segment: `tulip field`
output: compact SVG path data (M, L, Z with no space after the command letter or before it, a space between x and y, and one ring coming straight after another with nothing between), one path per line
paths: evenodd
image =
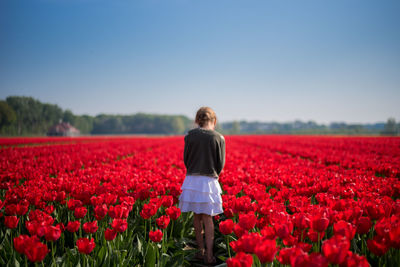
M202 261L196 259L196 245L192 219L194 214L180 212L178 201L186 171L183 161L183 136L162 137L99 137L51 138L0 138L0 266L203 266ZM255 135L251 136L226 136L226 164L219 179L223 192L222 196L224 213L214 217L215 230L214 251L219 266L400 266L400 137L351 137Z

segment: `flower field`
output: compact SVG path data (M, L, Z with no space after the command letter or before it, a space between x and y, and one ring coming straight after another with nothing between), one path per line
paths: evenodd
M183 137L91 137L69 138L0 138L0 266L201 266L201 262L195 259L195 241L192 214L180 212L177 206L180 188L185 176L183 160ZM219 266L400 266L400 138L370 137L269 136L226 136L226 164L219 180L222 186L224 214L215 217L215 240L214 250Z

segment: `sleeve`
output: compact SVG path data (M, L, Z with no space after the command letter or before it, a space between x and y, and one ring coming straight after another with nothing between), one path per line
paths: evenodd
M188 165L187 167L188 163L188 155L189 157L188 148L187 134L184 139L185 143L184 148L184 153L183 157L185 166L187 169Z
M216 167L218 175L221 173L223 168L224 168L225 162L225 140L223 136L222 135L219 144L218 142L217 149L217 165Z

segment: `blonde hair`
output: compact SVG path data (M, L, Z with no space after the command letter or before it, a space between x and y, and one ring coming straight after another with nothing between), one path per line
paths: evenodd
M215 112L209 107L201 107L197 112L196 114L195 123L197 123L200 127L204 127L206 125L210 122L212 122L216 121L217 118Z

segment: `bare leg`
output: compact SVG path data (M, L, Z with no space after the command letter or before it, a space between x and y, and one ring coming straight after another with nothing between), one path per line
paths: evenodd
M202 218L204 225L205 231L206 251L206 256L207 262L212 262L213 258L213 253L214 233L214 225L212 216L206 214L202 214Z
M203 236L203 229L202 214L198 214L194 213L194 224L196 239L197 244L201 254L204 254L205 249L204 245Z

